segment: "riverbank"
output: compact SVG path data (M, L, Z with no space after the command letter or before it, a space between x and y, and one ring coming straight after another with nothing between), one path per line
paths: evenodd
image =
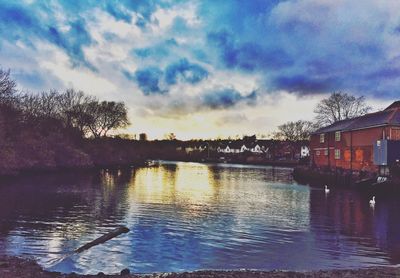
M164 157L159 160L173 161L186 162L205 163L228 164L254 165L268 166L279 167L286 167L293 168L298 166L302 164L299 160L271 160L263 159L259 157L250 157L238 159L236 158L221 158L217 157L213 158L202 158L187 156L181 157ZM153 160L158 160L157 158Z
M114 168L130 166L140 166L144 165L145 159L145 152L140 142L115 138L99 138L97 139L80 139L74 142L62 139L58 140L57 143L47 144L46 151L42 148L38 149L38 144L33 144L28 147L34 151L27 151L25 145L25 150L14 146L4 155L4 148L0 153L0 177L12 177L30 174L36 174L60 172L74 170L100 169L107 168Z
M282 278L286 277L299 278L334 277L338 278L343 277L349 278L350 277L400 277L400 268L394 267L378 267L361 269L341 270L325 270L305 272L285 271L276 270L272 271L241 270L237 271L218 271L208 270L191 272L173 273L157 273L145 275L135 274L130 274L127 269L121 271L121 273L113 274L106 274L100 273L96 275L81 275L73 273L69 274L64 274L56 272L50 272L45 270L34 261L17 257L4 256L0 256L0 277L5 278L17 278L21 277L34 278L65 278L88 277L160 277L183 278L201 277L206 278L213 277L238 278L242 277L244 278L251 277Z
M399 170L393 171L392 175L384 178L384 181L379 181L377 173L358 171L351 171L339 169L334 170L315 168L303 165L294 167L293 174L294 179L299 182L305 184L309 184L313 186L319 186L326 185L334 187L350 187L360 189L374 194L381 193L388 193L399 192L400 180Z
M292 168L300 165L298 160L272 160L256 159L252 158L254 159L238 160L223 160L223 161L216 159L218 160L208 160L198 161L201 162L224 163L236 164L251 165L274 166L272 167L290 167Z
M360 180L363 178L351 174L346 172L333 171L322 169L312 168L308 166L296 166L293 171L293 176L295 180L302 183L306 183L312 185L317 185L340 186L354 186L358 180ZM369 178L373 178L372 176Z

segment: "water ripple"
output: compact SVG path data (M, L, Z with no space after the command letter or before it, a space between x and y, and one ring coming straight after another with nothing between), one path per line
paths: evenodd
M16 181L0 188L0 253L33 256L44 266L56 271L82 273L117 272L126 267L140 273L205 269L292 269L296 270L359 267L382 265L395 265L400 263L400 226L396 213L400 206L396 200L382 200L373 213L367 205L368 196L345 189L332 190L327 198L322 190L296 184L292 179L290 169L273 167L162 162L159 167L136 169L125 172L104 171L98 174L84 173L69 178L66 184L62 175L58 179L43 177L40 185L27 180ZM79 254L71 255L73 250L111 230L118 225L126 225L131 231Z

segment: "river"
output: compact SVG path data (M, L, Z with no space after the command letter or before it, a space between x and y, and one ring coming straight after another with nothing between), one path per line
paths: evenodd
M332 188L326 195L322 187L311 187L296 183L291 176L292 169L261 166L218 164L206 164L162 161L155 167L119 170L108 170L58 174L37 175L0 182L0 254L17 255L33 258L46 268L67 273L95 274L99 272L115 273L126 267L137 273L184 271L203 269L241 269L245 268L268 270L276 269L302 270L354 268L382 265L397 265L400 261L400 202L395 198L378 199L375 208L370 207L368 201L371 196L353 190ZM81 253L69 256L71 251L111 230L118 225L126 225L131 231Z

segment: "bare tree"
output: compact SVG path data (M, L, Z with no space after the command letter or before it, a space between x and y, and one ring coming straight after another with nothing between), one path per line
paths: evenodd
M91 107L90 103L98 103L95 101L87 103L86 102L74 105L74 106L69 109L65 111L65 118L64 120L66 125L69 126L73 127L78 129L82 136L88 136L91 132L91 131L90 127L94 120L94 116L91 113L90 107Z
M164 135L165 140L167 140L171 141L176 140L176 136L175 133L168 133Z
M366 104L364 96L357 97L341 92L336 92L331 94L329 98L323 99L316 107L314 111L317 115L316 116L316 121L318 126L325 126L333 123L337 121L348 119L363 115L369 112L372 108Z
M27 118L37 117L40 112L39 105L39 101L37 96L30 94L28 94L24 93L26 94L21 94L19 98L19 107L21 111L22 111L26 119Z
M20 109L29 117L44 118L49 118L60 119L61 106L60 99L60 93L55 90L52 90L48 92L43 92L38 95L28 94L24 94L20 96L19 105Z
M127 109L123 102L112 102L104 101L100 102L94 101L87 104L85 109L86 113L90 117L88 121L88 127L92 133L94 137L98 138L99 137L106 136L109 131L113 129L124 128L130 124L128 120L127 113Z
M48 92L42 92L38 98L39 102L39 108L42 116L46 118L52 118L59 119L60 117L62 107L61 106L61 102L60 104L61 97L59 92L55 90L51 90Z
M66 128L75 128L79 130L82 136L91 136L98 137L107 136L109 130L126 127L129 123L127 116L127 109L123 102L112 102L104 101L100 102L93 96L86 95L81 91L76 91L71 88L62 93L54 90L47 92L43 92L39 95L27 94L20 95L20 99L19 108L23 111L25 118L33 122L39 122L44 119L55 119L60 121Z
M279 140L287 140L291 141L308 140L312 131L315 129L313 123L309 121L298 120L300 121L292 122L288 122L279 126L278 127L278 132L275 132L273 138Z
M9 70L5 71L0 68L0 103L4 104L6 103L10 103L13 99L14 98L17 91L16 88L16 83L15 81L11 79Z
M60 97L60 102L61 110L60 117L67 127L74 127L78 129L82 134L82 135L86 135L89 131L88 125L92 118L88 109L88 104L98 102L96 98L89 95L85 95L83 91L77 91L73 89L67 89Z

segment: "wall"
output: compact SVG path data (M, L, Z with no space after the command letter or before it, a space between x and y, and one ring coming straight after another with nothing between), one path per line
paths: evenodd
M341 141L335 141L335 132L325 133L325 143L320 143L320 134L312 135L310 144L311 148L311 160L316 166L321 167L326 166L332 169L339 168L353 170L360 170L374 172L378 171L378 167L373 164L373 146L374 142L385 137L392 140L400 140L400 128L396 127L377 127L367 129L341 132ZM335 149L340 149L340 159L335 159Z

